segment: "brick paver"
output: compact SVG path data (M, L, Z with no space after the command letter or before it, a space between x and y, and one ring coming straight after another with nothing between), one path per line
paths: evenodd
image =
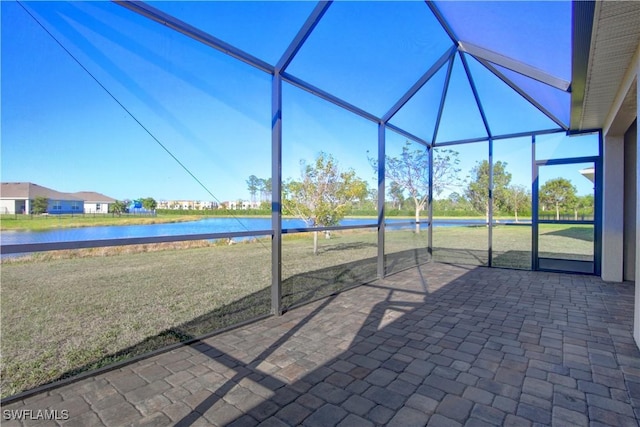
M637 426L640 412L640 353L632 337L634 285L606 283L596 277L431 264L411 269L294 310L280 317L273 317L88 378L21 399L9 400L2 405L3 425L139 425L330 426L367 425L466 426L508 425ZM18 414L27 420L8 420Z

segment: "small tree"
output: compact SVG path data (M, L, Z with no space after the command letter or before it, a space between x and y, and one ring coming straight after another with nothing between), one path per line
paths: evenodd
M578 214L579 210L586 210L590 213L592 213L594 209L594 196L591 194L583 196L575 196L573 201L574 219L576 222L578 219Z
M429 194L429 154L426 148L411 151L411 144L408 140L403 147L402 152L399 157L385 156L385 177L406 191L414 202L416 226L415 232L420 233L420 212L425 208ZM433 182L432 186L434 194L438 195L445 189L455 186L459 181L457 175L460 169L456 167L459 163L458 152L447 149L434 151L433 166ZM377 173L378 161L369 157L369 162Z
M263 179L265 178L257 178L256 184L256 188L260 195L260 202L268 202L271 200L272 184L272 178ZM246 182L249 183L249 181Z
M263 196L265 201L269 201L271 200L272 186L272 178L268 178L266 179L262 179L262 186L264 189L264 196Z
M148 198L144 198L140 199L143 208L147 210L152 211L156 209L157 205L157 203L155 199L151 197L146 197Z
M49 200L48 198L41 196L37 196L33 201L32 208L32 212L35 214L43 214L48 212L48 208Z
M331 155L321 152L312 164L308 164L302 159L300 163L302 171L300 181L289 180L283 187L283 209L285 213L294 215L301 219L310 227L317 227L337 225L342 218L348 213L353 203L366 197L366 183L358 177L352 169L341 171L336 160ZM314 232L314 255L318 252L318 239L317 232Z
M565 178L555 178L544 183L540 189L539 193L540 197L540 202L544 204L554 206L556 213L556 220L560 220L560 209L566 209L574 202L576 195L576 188L571 182L571 181Z
M586 195L581 197L582 201L582 208L588 213L592 215L594 215L593 214L595 210L595 201L594 194L588 194Z
M110 210L112 214L120 216L121 214L125 212L127 205L122 201L116 200L115 202L110 205Z
M481 162L477 162L471 172L470 181L464 194L468 198L475 210L485 213L486 222L489 223L489 205L490 201L489 194L489 163L486 159ZM493 198L497 205L504 205L506 200L507 187L511 179L511 174L506 171L506 162L498 161L493 166Z
M438 197L446 189L456 189L462 184L458 176L461 169L458 167L459 163L459 152L449 149L435 149L433 157L433 184L432 184L434 196Z
M404 200L404 188L394 181L389 182L389 188L387 192L391 199L393 208L400 209Z
M377 188L370 188L367 184L367 194L366 199L364 203L362 203L362 207L363 209L367 209L375 211L377 211L378 197L378 192Z
M247 184L247 188L250 194L251 198L251 202L254 203L256 202L256 194L260 188L261 181L257 176L253 175L251 175L246 182Z
M530 193L525 186L521 185L512 185L507 188L506 194L507 200L507 205L514 213L516 222L519 222L518 215L518 211L527 207L530 203Z

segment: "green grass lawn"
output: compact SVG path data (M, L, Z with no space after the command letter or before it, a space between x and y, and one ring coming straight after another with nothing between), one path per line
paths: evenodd
M436 261L468 264L475 265L488 265L488 228L484 226L433 228L433 256ZM593 226L577 224L539 224L539 257L587 260L593 260ZM532 227L525 225L518 226L508 225L497 225L493 226L492 248L493 256L492 265L509 268L531 269L531 253Z
M192 243L183 248L175 245L105 248L37 254L24 261L2 262L1 327L1 365L2 397L56 380L211 332L270 312L271 251L270 238L253 242L230 245L203 243ZM282 244L283 307L288 308L376 279L377 273L377 232L372 229L332 232L330 240L320 233L318 256L312 253L312 233L284 235ZM480 264L486 260L487 227L445 227L434 229L434 258L441 261ZM410 230L394 230L388 227L385 237L385 270L390 273L428 261L426 228L419 235ZM494 230L494 260L503 259L502 265L529 268L531 227L498 226ZM549 226L543 232L556 240L560 250L588 253L590 243L586 232L579 227Z

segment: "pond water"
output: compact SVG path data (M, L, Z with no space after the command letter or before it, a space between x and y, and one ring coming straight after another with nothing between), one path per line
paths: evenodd
M2 245L18 244L75 241L165 236L234 232L269 230L271 226L271 218L242 217L209 218L195 221L142 225L110 226L103 226L61 229L33 232L35 231L4 231L0 233L0 240ZM376 218L346 218L339 223L344 226L376 224ZM456 226L462 223L481 224L485 221L481 219L475 220L456 220L434 221L434 226ZM306 228L305 222L298 219L283 219L282 224L283 229L292 228ZM393 224L408 223L409 219L387 219L386 223L396 229L400 227L410 229L414 225L400 225L393 227Z

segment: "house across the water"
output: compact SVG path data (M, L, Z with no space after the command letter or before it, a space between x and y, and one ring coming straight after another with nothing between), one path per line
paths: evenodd
M28 182L2 182L0 192L0 214L28 214L33 212L33 204L35 199L39 197L47 198L48 202L47 213L54 214L108 213L110 204L114 203L115 199L96 192L87 192L65 193L32 183Z

